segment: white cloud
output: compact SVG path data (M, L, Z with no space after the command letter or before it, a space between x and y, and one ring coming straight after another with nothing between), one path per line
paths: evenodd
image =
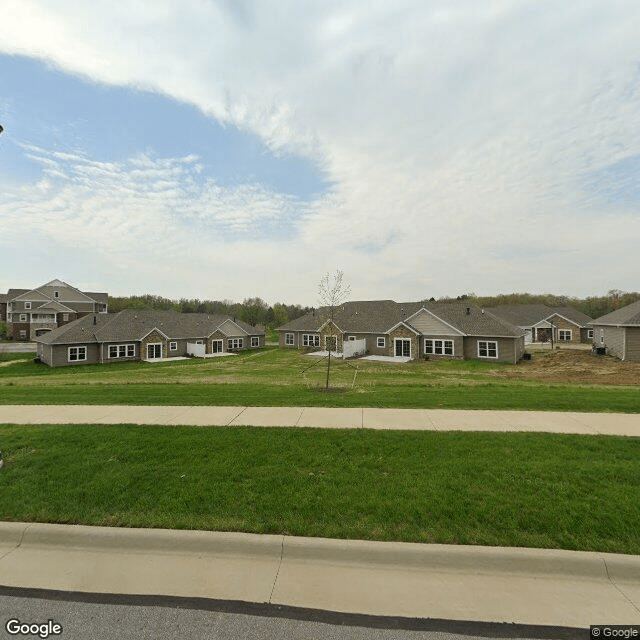
M148 261L159 261L178 247L206 269L229 270L237 298L255 293L309 302L308 281L338 265L350 275L354 296L403 298L469 291L550 290L581 294L600 292L605 268L615 287L638 288L632 266L640 236L636 201L611 206L605 195L626 190L637 178L606 170L622 160L640 155L636 6L623 0L606 3L585 0L541 4L524 0L481 3L462 0L347 2L192 2L8 0L3 9L0 51L38 57L99 82L146 87L194 104L214 118L258 133L270 147L311 155L326 171L333 189L318 201L304 203L249 183L230 190L197 174L197 158L161 159L141 155L120 165L35 149L29 153L43 166L45 177L36 188L14 195L5 217L30 215L29 226L61 243L91 235L107 239L114 257L142 250ZM287 276L248 291L263 266ZM187 261L173 255L179 276L198 281ZM251 232L261 228L272 230L252 240ZM285 228L278 238L272 232L282 222Z

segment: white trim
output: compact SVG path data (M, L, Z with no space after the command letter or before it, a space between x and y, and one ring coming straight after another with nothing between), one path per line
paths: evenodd
M147 343L146 346L146 360L149 361L162 360L162 352L163 354L162 342L156 342L154 343ZM153 358L149 357L149 347L152 347L151 346L155 347L160 346L160 357L154 356Z
M177 351L177 341L169 341L169 351Z
M424 353L427 355L435 355L446 356L451 357L455 355L455 351L454 340L445 338L424 338ZM445 351L447 347L446 343L450 343L451 353L446 353ZM431 342L431 351L427 351L427 342ZM440 346L440 353L437 352L437 342L441 343Z
M164 338L168 340L169 338L167 335L156 327L154 327L138 340L142 341L151 334L154 330L159 332Z
M80 345L82 346L68 347L68 362L77 362L86 361L87 357L87 345ZM76 353L76 357L72 359L71 356L71 352L73 349ZM83 357L79 357L83 349L84 350Z
M216 338L211 340L211 353L223 353L224 351L224 339L218 338ZM219 349L214 349L213 346L214 343L219 343Z
M386 348L386 337L384 336L378 336L376 342L376 347L379 348ZM382 344L380 344L380 341L382 341Z
M404 326L408 329L412 331L417 335L421 335L421 333L406 323L406 321L401 321L389 329L386 333L390 333L400 326Z
M423 307L417 311L407 318L405 318L405 322L409 322L411 318L412 318L421 312L424 311L429 314L436 319L449 327L455 331L457 335L465 336L466 334L462 331L444 320L431 311Z
M19 316L19 322L29 322L28 318L28 314L22 314L22 312Z
M564 342L568 341L572 341L572 330L570 329L561 329L557 328L558 334L558 341L562 341ZM568 333L569 335L568 340L567 338L563 338L562 339L561 334L565 334Z
M403 338L396 337L394 340L393 355L394 357L407 357L411 358L412 342L411 338ZM409 354L410 355L406 356L404 354L401 356L397 356L397 342L399 341L408 341L409 343ZM403 351L404 352L404 348L403 347Z
M252 336L250 346L253 348L259 348L260 346L260 337L258 336Z
M126 343L122 344L108 344L108 358L113 359L135 357L135 343ZM111 350L116 348L116 355L112 355ZM120 355L121 349L124 349L124 354Z
M548 316L544 319L550 318L554 316L556 316L563 319L572 324L580 328L580 327L584 326L579 323L564 316L558 313L553 313Z
M477 350L478 358L489 359L497 359L499 356L498 345L498 341L486 340L477 340ZM481 355L480 353L481 347L481 343L485 343L485 350L487 351L487 355ZM491 344L495 345L495 356L489 355L491 348L488 346Z
M31 301L25 301L24 305L24 309L26 310L30 310L32 305Z
M320 347L320 335L312 333L303 333L302 336L302 343L303 347Z
M219 325L218 326L216 330L221 330L224 334L224 330L222 328L225 324L230 323L231 323L241 330L245 336L249 335L247 331L245 330L233 320L229 318L228 318Z
M333 324L333 325L340 333L344 333L344 331L336 324L334 320L328 319L319 327L318 326L317 332L321 332L324 327L329 323Z
M594 329L587 329L587 339L593 339L595 334L594 333Z
M284 338L284 342L285 346L295 346L295 337L293 332L285 332ZM290 337L290 341L289 343L289 339Z
M227 337L227 350L229 351L233 349L240 349L244 348L244 337Z

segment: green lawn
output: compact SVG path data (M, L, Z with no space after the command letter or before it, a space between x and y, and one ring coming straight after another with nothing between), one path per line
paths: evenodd
M269 348L228 357L200 360L195 359L154 364L144 363L129 363L51 368L33 362L33 356L25 355L13 356L14 363L0 366L0 404L132 404L215 405L371 407L387 407L606 411L640 413L640 394L637 387L556 383L552 384L529 379L509 379L497 377L495 373L525 366L477 361L419 361L403 365L364 361L352 362L332 361L331 385L338 390L332 393L322 393L326 370L323 363L294 351Z
M640 554L640 478L638 471L640 438L510 433L418 432L398 431L167 427L69 425L37 426L0 425L0 437L6 465L0 473L0 520L72 523L114 526L180 528L364 539L573 549Z

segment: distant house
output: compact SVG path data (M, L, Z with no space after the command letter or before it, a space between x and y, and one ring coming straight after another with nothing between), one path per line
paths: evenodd
M524 350L524 339L522 331L479 307L467 304L415 302L399 303L391 300L346 302L336 309L333 322L328 319L327 309L322 308L292 321L278 328L280 347L306 349L343 351L344 341L363 340L368 354L414 359L425 358L476 359L493 361L518 362Z
M518 327L524 331L526 344L533 342L547 342L553 337L554 342L585 343L591 342L593 334L592 318L581 312L569 306L552 307L542 304L514 304L512 305L500 305L487 308L489 312Z
M185 356L190 352L208 355L264 347L264 331L260 331L241 321L229 317L209 314L181 314L174 311L155 311L127 309L115 314L94 314L79 319L36 338L38 358L50 366L60 366L131 361L155 362Z
M17 340L32 340L52 330L89 314L100 313L106 314L108 310L108 293L84 292L60 280L54 280L34 289L10 289L6 295L4 304L0 298L0 308L4 308L7 328L7 338Z
M605 348L607 354L614 356L624 361L640 362L640 300L598 318L593 321L594 336L593 341L594 346Z

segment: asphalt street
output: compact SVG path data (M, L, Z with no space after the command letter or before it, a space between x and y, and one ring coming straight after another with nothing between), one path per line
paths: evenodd
M7 621L18 619L22 623L46 623L50 620L62 627L60 634L48 637L69 640L236 640L466 640L494 638L529 639L580 639L590 637L585 629L440 620L428 620L336 614L328 612L245 603L191 599L96 595L0 588L0 638L25 638L7 633Z

